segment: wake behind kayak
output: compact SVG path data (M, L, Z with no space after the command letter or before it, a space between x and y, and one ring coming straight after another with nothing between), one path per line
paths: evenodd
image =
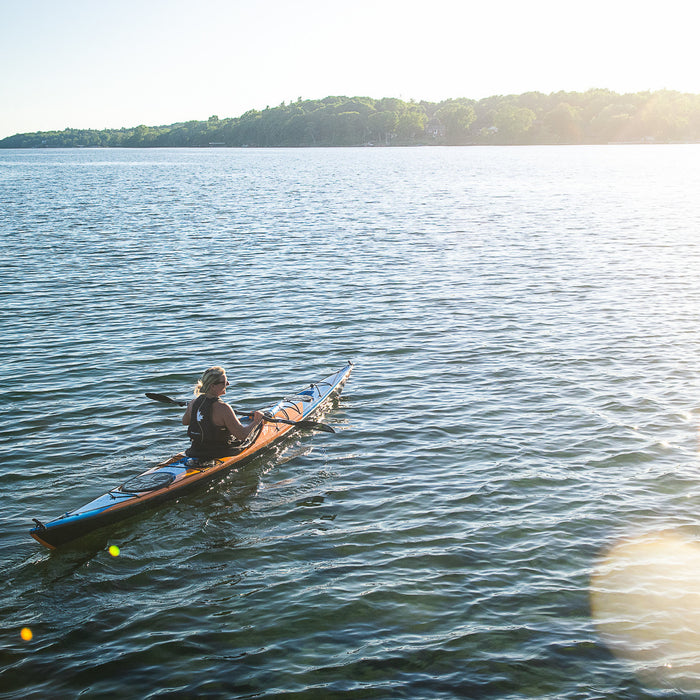
M31 537L52 550L101 528L112 525L188 492L194 488L221 478L235 467L243 466L294 430L296 424L309 425L308 419L320 411L329 400L340 394L352 371L352 362L344 368L291 396L260 410L269 417L240 447L236 454L218 459L204 460L190 458L180 453L79 507L45 523L34 518L36 526L30 530Z

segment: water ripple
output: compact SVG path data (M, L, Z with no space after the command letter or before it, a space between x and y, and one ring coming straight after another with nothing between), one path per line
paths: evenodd
M4 586L0 681L4 698L68 696L169 698L176 697L577 698L658 698L697 690L696 560L698 480L698 346L700 177L696 147L613 148L6 151L0 154L3 356L5 399L0 409L5 508L0 516ZM42 550L26 535L32 518L55 516L178 451L186 444L178 409L147 401L146 390L185 397L205 366L224 363L232 380L231 403L246 410L293 391L349 360L358 363L344 394L325 416L338 433L302 433L219 483L54 554ZM34 640L24 643L18 631L30 626Z

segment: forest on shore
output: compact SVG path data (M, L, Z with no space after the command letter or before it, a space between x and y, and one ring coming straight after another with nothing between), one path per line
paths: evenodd
M117 129L76 129L18 134L0 140L0 148L86 147L266 147L458 145L494 145L700 142L700 95L665 90L623 94L604 89L593 89L586 92L526 93L520 95L494 96L478 100L463 98L434 102L381 98L332 96L317 100L301 100L262 110L251 110L238 117L220 118L215 115L204 121L190 121L163 126L140 126Z

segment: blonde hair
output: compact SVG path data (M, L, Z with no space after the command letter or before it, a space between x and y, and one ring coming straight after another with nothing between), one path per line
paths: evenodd
M225 375L225 369L219 366L215 366L206 370L199 381L197 383L194 388L194 395L197 396L204 394Z

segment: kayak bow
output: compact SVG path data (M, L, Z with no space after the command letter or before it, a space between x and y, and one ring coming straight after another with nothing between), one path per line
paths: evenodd
M328 400L340 394L352 371L354 365L350 362L346 367L290 397L260 410L269 416L241 447L236 455L205 461L187 457L184 453L180 453L76 509L69 511L45 524L34 518L36 526L29 531L33 538L50 549L54 549L102 527L114 524L189 491L196 487L221 478L235 467L243 466L297 427L314 427L308 419L321 410ZM251 418L242 418L243 423Z

